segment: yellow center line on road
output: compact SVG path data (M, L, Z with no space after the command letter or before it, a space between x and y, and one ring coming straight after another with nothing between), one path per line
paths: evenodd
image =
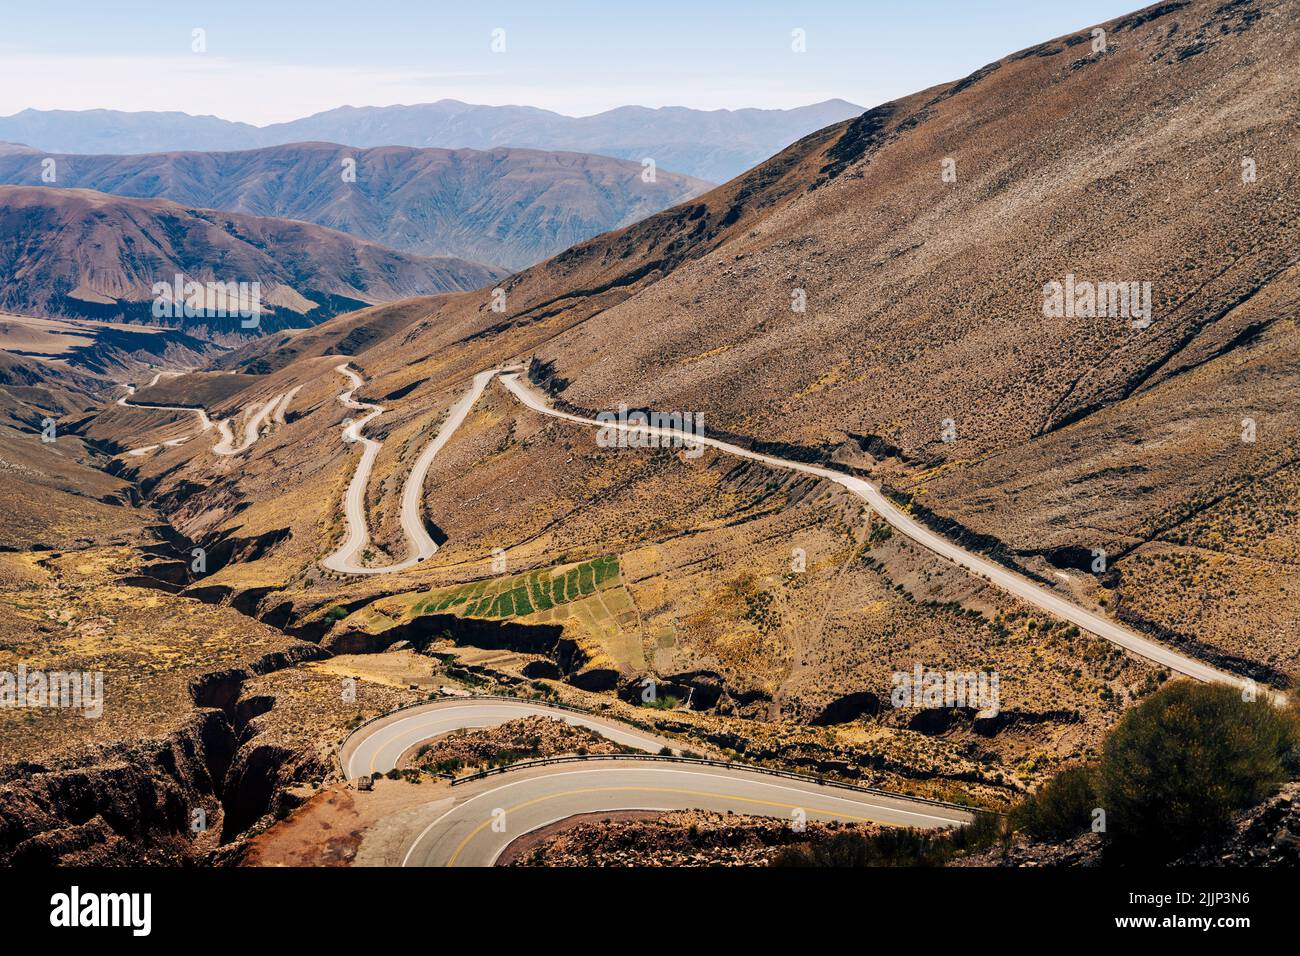
M601 787L564 791L527 801L508 808L504 812L508 815L516 811L562 797L596 793L624 792L682 794L699 797L710 797L787 810L803 809L807 814L826 814L838 819L869 823L880 823L875 819L779 802L706 791L686 789L636 786L632 787ZM469 843L494 821L490 819L483 822L463 839L448 861L447 866L455 865L459 857Z
M369 770L372 775L375 773L375 761L385 747L396 739L400 739L400 734L386 740L382 741L373 751L369 766ZM446 732L441 731L422 738L413 744L403 749L403 754L413 746L443 735ZM458 729L480 729L478 728L453 728L453 730ZM399 722L388 726L393 727L397 727ZM401 754L400 752L397 759L400 759ZM396 759L393 766L396 767Z

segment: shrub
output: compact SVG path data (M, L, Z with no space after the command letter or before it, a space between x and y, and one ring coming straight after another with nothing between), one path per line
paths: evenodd
M647 701L643 701L642 705L649 708L653 708L663 710L671 710L676 708L680 703L680 699L674 695L669 694L661 696L658 696L651 700Z
M782 848L774 857L771 865L781 867L860 867L898 865L935 865L939 862L934 845L938 838L919 830L888 828L876 835L872 835L851 831L840 832L817 844L801 844Z
M1108 850L1125 859L1161 862L1222 836L1237 812L1261 801L1294 773L1300 732L1294 709L1277 708L1264 696L1254 702L1244 701L1240 689L1224 685L1201 685L1181 680L1169 684L1127 713L1106 739L1098 772L1099 805L1106 811Z
M1040 840L1059 841L1067 840L1087 830L1091 826L1093 810L1100 805L1096 784L1096 772L1094 766L1082 765L1063 770L1014 808L1011 815L1013 825Z

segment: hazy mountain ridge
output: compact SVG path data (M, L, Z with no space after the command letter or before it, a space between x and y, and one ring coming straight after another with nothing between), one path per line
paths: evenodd
M180 151L233 151L311 141L342 142L354 147L397 146L488 149L507 147L594 153L634 161L652 157L660 167L714 182L729 180L809 132L861 113L862 108L838 99L787 110L750 109L705 111L680 107L650 108L629 105L582 118L526 106L483 106L442 99L436 103L379 107L343 107L262 128L209 116L153 112L28 110L0 119L0 139L52 152L125 154Z

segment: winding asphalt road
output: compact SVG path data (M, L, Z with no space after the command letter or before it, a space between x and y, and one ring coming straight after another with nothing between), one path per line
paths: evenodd
M790 818L799 810L810 820L877 823L925 828L961 825L973 819L968 812L910 798L866 792L811 780L776 777L740 767L723 767L644 760L629 758L527 767L453 787L453 806L409 839L403 865L491 865L513 838L575 814L631 809L653 810L702 809ZM356 729L340 750L340 761L348 779L391 770L404 752L421 743L454 730L494 726L523 716L543 715L591 729L616 742L652 754L675 742L611 719L569 711L537 702L500 698L468 698L432 702L396 712Z
M491 865L516 837L577 814L633 809L651 810L700 809L785 816L801 813L813 820L865 821L920 827L954 826L969 822L971 814L952 808L813 782L773 777L737 767L714 767L621 759L616 761L530 767L464 784L455 793L460 799L423 829L408 846L402 865ZM1147 659L1198 680L1246 686L1246 680L1179 653L1081 607L1021 575L963 549L917 522L864 479L823 467L767 455L734 444L668 427L604 422L557 410L513 368L481 371L414 467L403 497L403 525L416 553L406 562L382 570L394 571L420 560L408 518L418 520L424 479L433 458L463 421L492 378L500 373L503 385L527 407L543 415L586 426L605 427L668 439L671 445L690 448L705 446L777 469L795 471L837 483L861 498L894 529L939 555L1033 605ZM525 712L548 713L591 727L593 719L538 704L469 701L433 704L397 713L356 731L339 755L348 777L389 770L410 747L457 728L495 725ZM350 485L347 503L350 541L365 541L364 492L378 443L369 444ZM647 734L598 720L594 729L647 752L665 745ZM350 407L372 409L366 418L347 427L361 441L360 427L384 409L350 401L361 380L344 365L338 368L355 382L339 399ZM338 568L351 571L356 547L345 544Z
M589 728L617 743L649 753L656 753L666 746L671 749L674 745L672 741L616 721L527 701L507 699L466 698L459 700L443 700L401 710L357 729L344 743L338 758L348 779L392 770L403 752L420 743L454 730L497 726L510 720L537 715L557 718L573 725Z
M632 809L660 811L691 808L786 817L801 814L812 820L865 821L919 827L945 827L970 822L971 814L957 809L809 781L778 778L738 767L714 767L621 759L616 761L531 767L469 783L455 791L460 799L412 839L402 865L491 865L517 836L577 814ZM705 446L773 468L794 471L834 482L859 496L894 529L937 554L1051 614L1171 670L1202 681L1246 685L1248 681L1177 652L1079 606L1031 580L957 546L909 516L867 481L835 470L767 455L730 443L668 427L603 422L558 410L514 368L480 371L416 461L403 489L401 520L411 551L406 560L381 568L362 567L356 560L369 541L364 506L365 490L381 444L362 435L363 427L386 410L381 406L357 401L352 396L365 383L345 362L335 368L352 383L337 399L347 407L368 414L344 426L344 440L360 442L364 447L344 500L348 532L343 545L321 562L328 568L352 574L394 573L411 567L438 551L420 517L424 482L433 460L462 423L493 377L500 375L504 386L530 410L572 423L660 437L685 448ZM590 728L626 745L651 753L669 745L665 740L611 721L527 702L470 700L437 702L395 713L356 730L339 753L348 778L390 770L404 752L422 742L460 728L492 726L526 714L547 714ZM286 406L291 395L275 395L248 422L244 447L255 441L262 422ZM174 408L199 414L206 430L211 424L202 410ZM233 445L227 423L219 426Z
M513 840L529 832L578 814L637 809L659 811L696 809L818 821L867 822L927 829L962 825L972 821L971 813L948 807L809 781L776 777L745 769L640 761L633 759L527 768L464 785L463 799L430 823L407 848L403 866L491 866Z

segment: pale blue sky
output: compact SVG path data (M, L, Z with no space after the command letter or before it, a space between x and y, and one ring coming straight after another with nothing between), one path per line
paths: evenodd
M42 3L3 1L0 14L0 116L28 107L184 110L265 125L337 106L425 102L448 97L479 103L535 105L579 116L626 103L704 108L789 107L837 96L867 106L963 75L1009 52L1140 8L1142 0L898 0L801 0L613 2L592 0L505 2L386 2L382 0L229 0L203 3L84 0ZM806 31L806 53L791 52L791 30ZM206 30L206 53L191 52L194 28ZM491 32L505 29L506 52L491 52Z

